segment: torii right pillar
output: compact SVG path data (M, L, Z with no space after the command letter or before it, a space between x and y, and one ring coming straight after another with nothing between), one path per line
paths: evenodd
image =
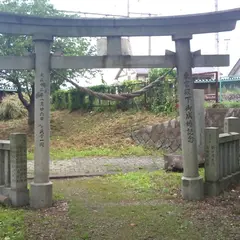
M203 180L199 174L198 167L197 145L196 130L194 105L193 88L192 70L193 62L193 57L190 48L190 41L193 36L173 36L173 40L175 41L176 51L176 64L177 68L178 90L180 109L180 118L181 134L183 154L183 164L182 191L182 195L183 199L190 200L200 200L204 197Z

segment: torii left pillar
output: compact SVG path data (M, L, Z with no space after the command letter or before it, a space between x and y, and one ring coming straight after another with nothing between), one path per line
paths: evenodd
M35 126L34 130L35 134L35 141L34 164L34 180L31 184L30 197L30 207L37 209L51 207L52 205L52 182L49 181L49 162L50 156L49 152L50 134L50 50L53 37L48 35L41 34L33 36L35 48L35 114Z

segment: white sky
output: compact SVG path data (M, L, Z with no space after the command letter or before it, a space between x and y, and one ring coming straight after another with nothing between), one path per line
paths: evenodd
M130 12L141 12L162 15L167 15L188 14L215 11L215 0L130 0ZM123 15L127 15L127 0L52 0L51 1L58 10L76 11L96 13ZM227 75L233 66L240 57L240 21L238 21L235 31L222 33L219 34L220 40L219 44L220 54L230 54L230 67L219 68L224 75ZM200 35L194 35L191 41L191 47L192 51L201 49L202 54L216 54L215 34L202 34ZM175 51L174 43L171 39L171 37L152 37L152 55L157 55L164 54L166 49ZM132 50L134 55L148 55L148 37L141 38L131 38L131 42ZM240 0L218 0L218 9L223 10L235 8L240 8ZM114 78L116 70L108 70L105 74L105 79L108 82ZM140 15L133 15L136 17L140 17ZM98 84L100 82L94 82L94 84ZM87 17L95 17L89 15ZM228 51L227 48L227 43L228 41ZM224 39L231 39L227 41Z

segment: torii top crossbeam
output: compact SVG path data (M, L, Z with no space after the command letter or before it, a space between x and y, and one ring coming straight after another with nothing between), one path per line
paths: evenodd
M87 18L46 18L28 15L20 15L9 13L0 12L0 33L24 35L33 35L36 33L43 33L61 37L97 37L120 36L163 36L185 34L187 35L216 32L229 31L234 30L237 20L240 20L240 8L223 11L197 14L173 16L141 18L123 18L119 19Z

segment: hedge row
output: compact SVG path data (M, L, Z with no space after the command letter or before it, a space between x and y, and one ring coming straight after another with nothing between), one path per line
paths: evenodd
M168 82L158 83L159 86L155 87L151 89L146 93L136 98L130 100L122 101L114 102L116 101L99 100L93 96L90 96L82 92L77 89L67 90L69 91L60 90L53 93L52 98L52 104L54 109L57 110L69 109L70 111L79 110L85 110L92 111L90 110L102 111L106 109L109 110L114 110L119 109L123 110L134 109L145 109L150 110L156 112L172 112L175 107L176 103L175 98L175 91L172 87ZM119 86L112 86L102 85L90 87L90 89L96 92L109 93L115 94L124 93L130 93L138 90L142 88L146 83L135 83L127 82L123 85Z
M73 90L59 90L53 93L52 98L52 104L54 109L57 110L69 109L70 111L79 110L93 110L93 108L97 108L99 110L106 108L106 107L114 109L121 108L125 108L132 102L130 101L116 102L110 101L100 100L94 97L95 96L90 96L76 89L71 89ZM109 93L116 93L117 90L116 87L101 85L98 86L90 87L90 89L96 92ZM123 92L123 89L118 88L118 92Z

